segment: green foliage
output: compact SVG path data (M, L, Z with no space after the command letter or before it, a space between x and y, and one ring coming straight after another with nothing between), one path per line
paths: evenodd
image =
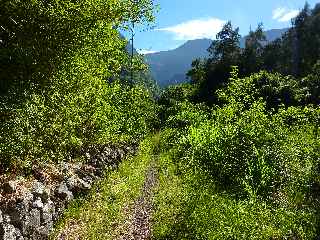
M209 113L209 108L203 104L199 104L195 105L191 103L192 98L196 89L193 85L189 84L183 84L170 87L163 92L158 102L160 105L162 121L163 128L167 127L170 128L187 129L190 125L196 124L196 122L200 122L208 117Z
M239 78L239 70L234 66L228 84L217 91L217 97L222 104L211 109L204 108L191 103L192 96L186 99L180 91L165 95L170 107L165 109L167 112L166 127L161 135L160 146L163 152L160 162L163 167L160 179L160 185L156 198L155 224L154 233L157 239L220 239L224 238L237 239L315 239L318 234L319 192L320 146L319 142L320 108L313 105L305 105L309 90L316 88L318 78L317 69L301 82L291 76L283 76L278 73L268 73L263 71L244 78Z
M219 89L216 93L221 103L229 103L240 102L248 108L253 102L259 100L261 97L266 103L267 110L277 109L281 106L306 106L313 103L316 107L320 100L319 89L319 79L317 71L318 67L315 65L313 72L303 79L299 80L291 76L284 76L278 73L269 73L265 71L261 71L244 78L238 78L238 68L235 67L229 84L227 88Z
M217 91L220 101L226 103L233 103L238 102L242 104L246 107L250 107L253 103L261 98L265 101L269 110L273 108L275 109L279 108L281 104L288 106L298 105L302 93L299 82L291 76L283 76L277 73L273 74L262 71L242 79L238 77L238 72L236 67L235 70L232 75L233 75L227 88L221 89Z
M245 45L245 47L242 54L242 61L240 62L242 73L242 74L246 75L255 72L259 71L261 69L263 62L262 56L264 48L263 46L266 42L266 37L263 31L263 27L262 23L260 23L255 31L250 30L249 34L246 38Z
M314 66L312 71L309 75L302 79L300 86L301 90L300 101L305 104L310 104L319 105L320 103L320 61L318 61Z
M89 41L90 37L86 38L87 33L92 34L93 29L101 28L101 24L109 23L108 29L115 25L119 25L123 18L125 10L124 6L120 5L120 1L83 1L76 3L72 1L24 1L17 0L13 1L2 1L1 6L1 38L1 61L5 67L1 72L1 82L7 81L9 86L13 82L24 83L43 84L47 83L59 64L70 52L82 47Z
M254 196L259 195L268 196L290 186L294 188L290 194L306 194L308 189L308 182L312 181L312 166L316 165L319 158L317 132L316 123L311 121L308 115L313 115L315 110L319 119L319 110L291 108L273 116L266 114L264 105L260 103L254 103L249 110L239 109L234 106L229 106L215 112L214 120L205 122L197 127L191 127L181 149L190 149L186 155L191 164L203 166L205 171L209 171L214 179L224 186L232 186L242 189L241 191ZM290 114L298 119L290 118Z
M208 112L208 108L204 105L198 104L199 105L194 105L191 103L186 101L184 102L178 103L172 107L168 109L167 110L168 117L165 122L165 127L182 129L186 129L190 126L192 125L196 125L202 121L208 118L209 114Z
M233 29L231 22L227 22L224 26L222 30L217 34L216 40L214 40L208 50L210 54L210 58L203 61L199 60L195 60L192 65L192 69L188 72L187 76L189 76L194 84L197 84L198 91L195 93L194 100L197 102L206 102L211 104L217 102L215 91L225 85L230 75L231 66L235 65L239 65L240 55L241 57L240 41L239 28Z
M0 125L0 160L1 172L11 167L30 169L32 164L53 161L67 160L74 157L84 148L92 144L104 144L110 142L136 142L149 131L156 113L156 109L149 91L143 86L120 83L120 75L128 64L129 58L125 50L126 42L120 35L117 29L132 19L141 24L152 19L152 1L141 1L134 6L134 12L131 8L134 2L125 0L101 0L76 2L72 1L22 1L16 0L2 2L1 10L5 12L1 17L1 48L0 61L4 63L5 68L1 68L0 79L7 88L1 88L0 105L1 120ZM142 69L142 63L137 61L136 67Z
M266 203L265 200L249 199L239 199L235 193L231 193L222 188L217 182L213 181L210 172L206 172L198 168L186 168L185 161L181 160L181 155L177 154L175 148L180 147L177 141L175 146L168 149L160 146L161 152L159 159L160 172L159 175L159 187L155 195L155 208L153 216L153 234L156 239L267 239L312 239L316 237L314 229L317 223L317 219L312 209L305 208L285 207L282 205L271 205ZM171 138L167 132L161 132L161 137L160 142L167 143Z
M229 22L225 24L220 32L216 35L217 40L214 40L208 50L211 55L213 63L214 62L219 62L222 64L226 63L228 64L233 63L237 61L240 54L240 48L239 43L240 41L239 28L233 29L233 27L230 21Z
M202 84L205 79L205 74L206 68L205 64L206 64L205 60L197 59L193 61L191 65L191 69L188 71L187 76L191 78L191 82L194 84Z
M299 80L293 81L287 81L288 86L279 86L281 91L272 97L278 98L279 94L286 98L290 98L294 91L298 91L298 88L305 89L300 94L299 98L295 100L289 99L279 99L289 106L293 104L306 105L310 103L315 104L319 104L319 88L318 75L314 73L314 77L310 77L311 73L319 60L320 54L319 15L320 17L319 4L312 10L307 3L297 17L292 20L293 26L280 38L267 44L261 22L255 31L251 30L248 36L246 36L245 47L241 50L239 41L240 37L238 28L234 29L229 21L217 35L217 39L213 41L209 49L210 57L207 59L196 59L187 75L191 78L192 83L198 87L194 97L197 102L205 102L209 105L220 104L216 96L216 91L227 85L230 76L229 74L233 66L239 66L239 73L241 77L248 77L253 73L265 71L290 75ZM276 106L279 101L274 99Z
M137 86L132 88L127 87L118 83L114 83L110 85L102 81L95 81L91 80L92 85L88 83L79 84L82 88L78 87L76 92L72 91L68 94L55 91L48 100L38 95L32 95L30 100L26 102L22 109L16 111L14 118L5 122L0 129L2 133L0 139L1 159L6 159L5 164L11 163L18 164L29 164L26 167L30 166L31 162L56 161L68 159L74 156L80 149L92 144L102 144L110 142L137 141L147 133L152 126L150 125L155 119L156 110L153 101L146 90Z
M318 146L318 129L320 114L319 108L306 107L304 108L298 107L283 108L284 105L294 105L299 92L298 86L292 89L294 80L290 77L283 77L279 74L270 74L266 72L260 72L244 79L237 78L238 71L235 67L230 82L227 87L218 91L218 95L225 103L224 107L215 109L210 120L203 114L199 114L199 121L193 120L188 133L181 142L183 151L190 164L203 167L205 171L209 171L213 178L224 186L233 186L252 196L261 195L265 196L270 195L288 186L298 187L290 192L307 194L308 182L312 181L312 177L319 158ZM172 115L175 116L189 116L181 110L181 114ZM278 108L278 112L270 112L273 108ZM300 185L295 181L303 181ZM198 116L192 115L192 119ZM292 170L297 172L291 174ZM298 189L299 186L305 189ZM193 113L189 109L189 114Z
M159 102L160 104L168 106L172 105L177 102L186 101L190 101L193 95L196 88L190 84L181 84L179 85L171 86L164 90L160 97Z

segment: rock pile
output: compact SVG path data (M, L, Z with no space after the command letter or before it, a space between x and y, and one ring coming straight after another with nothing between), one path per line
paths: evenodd
M87 150L85 154L87 160L85 164L76 164L64 163L59 166L61 176L58 177L59 181L55 182L47 182L38 173L38 178L32 181L31 186L25 188L18 193L17 189L18 181L8 181L1 184L0 194L8 198L17 195L12 202L4 204L0 202L0 240L36 240L47 239L52 229L54 224L59 218L68 204L76 195L85 193L89 191L95 181L102 177L107 168L116 168L120 161L124 158L126 154L134 152L134 148L127 147L121 148L103 147L98 151L91 149Z

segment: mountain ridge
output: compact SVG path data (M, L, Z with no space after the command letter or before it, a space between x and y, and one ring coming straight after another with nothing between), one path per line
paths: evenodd
M209 56L207 50L212 42L212 40L207 38L202 39L189 40L180 46L175 49L165 51L161 51L153 53L145 54L145 61L149 64L151 72L160 87L165 87L173 84L177 84L187 82L186 73L191 68L191 64L194 59L199 58L205 58ZM280 37L289 29L285 28L283 29L272 29L264 32L269 43ZM244 48L246 36L241 38L240 43L240 47Z

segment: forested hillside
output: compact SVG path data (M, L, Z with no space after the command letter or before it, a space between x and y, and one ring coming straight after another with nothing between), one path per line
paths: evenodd
M133 32L133 27L152 27L157 6L150 0L88 0L78 1L12 0L0 2L0 239L12 240L31 239L268 239L319 239L320 235L320 31L320 3L312 8L307 4L292 21L292 27L280 38L267 43L262 23L249 33L242 47L239 31L229 20L211 43L205 58L195 59L187 75L192 82L169 87L159 92L142 57L128 53L128 43L119 32Z
M181 46L175 49L171 50L147 54L145 56L146 62L150 65L150 69L152 74L159 86L166 88L170 85L189 82L185 75L188 71L190 67L193 60L197 58L205 58L209 57L209 53L207 50L211 44L212 40L210 39L198 39L196 40L190 40L185 43ZM267 40L265 43L266 44L275 40L283 35L288 29L275 29L269 30L264 32ZM246 36L240 39L239 43L241 48L245 48Z

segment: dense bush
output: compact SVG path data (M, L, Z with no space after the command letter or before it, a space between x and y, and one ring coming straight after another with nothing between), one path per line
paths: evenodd
M290 81L290 77L283 77L277 74L270 74L262 72L243 79L238 79L235 74L226 88L219 90L219 96L224 99L225 104L223 107L214 109L212 114L205 115L198 111L199 115L194 114L186 109L168 118L169 120L178 116L191 116L192 122L186 135L182 137L178 145L188 165L198 166L204 171L208 172L222 187L237 189L238 193L253 196L269 197L276 201L283 200L295 203L304 200L311 190L310 186L316 182L317 168L320 160L318 127L320 122L320 109L312 107L291 107L287 108L281 105L281 97L287 81ZM269 110L275 107L279 108L277 112ZM297 95L293 90L292 99ZM279 103L275 103L274 99L280 99Z
M305 98L309 90L316 90L318 76L313 73L301 81L290 76L284 76L274 73L260 72L245 78L239 78L235 67L229 84L216 92L221 105L210 108L202 104L191 103L193 93L197 91L196 86L181 86L169 89L164 95L162 110L165 114L164 128L161 132L159 161L161 166L159 188L155 198L156 209L155 213L154 236L161 239L315 239L319 235L320 165L320 143L319 139L320 109L314 103L306 106Z
M155 116L155 109L152 100L146 91L138 87L131 88L115 83L110 85L106 84L102 84L99 88L94 88L86 92L79 92L62 96L54 95L49 100L37 95L33 95L25 104L22 109L16 111L15 116L1 125L1 135L0 140L1 160L6 160L6 164L12 163L17 164L30 164L35 161L40 162L51 160L57 161L64 159L68 159L80 149L91 144L101 144L111 142L127 141L128 142L137 141L149 131L150 125Z
M180 84L182 85L172 86L164 90L161 95L158 101L160 108L162 124L162 128L175 128L179 129L184 128L184 129L190 126L208 118L210 110L206 105L202 104L192 104L192 97L196 88L189 84Z
M276 113L267 111L265 102L257 100L251 102L250 106L244 106L241 101L228 104L222 108L214 109L211 114L196 116L190 106L190 112L184 115L197 117L189 125L179 128L166 128L161 133L160 148L163 153L160 157L160 189L156 196L156 205L154 233L156 238L164 239L315 239L318 235L319 212L320 160L319 128L320 110L312 107L280 107ZM180 112L174 115L179 116Z
M303 78L300 84L301 91L301 95L299 97L300 101L305 104L310 104L319 105L320 103L320 61L318 61L318 63L314 65L313 70L307 77Z
M257 73L245 78L238 78L238 71L236 67L234 67L230 81L227 88L218 89L217 94L222 102L227 103L231 103L240 102L247 108L251 106L253 102L261 98L266 102L266 106L268 110L280 108L280 105L290 106L299 105L299 98L301 97L302 93L301 87L298 80L290 76L282 76L281 74L275 73L274 74L263 71Z
M249 110L242 110L237 113L230 106L216 111L214 120L204 122L198 127L191 127L189 134L184 141L183 149L190 149L187 155L189 159L211 173L213 178L223 185L228 186L232 185L251 195L271 196L285 190L287 195L290 188L290 195L306 194L315 172L315 168L319 160L319 140L317 136L317 124L309 115L316 115L319 120L320 110L291 108L287 110L282 109L279 114L271 116L267 114L263 103L256 102Z
M1 17L1 50L0 60L4 67L0 71L1 85L0 104L0 172L13 167L30 169L32 164L73 158L83 148L91 144L104 144L110 142L137 141L146 134L155 116L155 105L148 90L142 86L120 83L121 74L129 63L129 58L125 48L127 43L120 35L118 29L129 21L134 21L138 24L152 20L153 3L146 0L133 5L132 1L113 0L93 1L17 1L2 1L0 10L5 12ZM141 64L133 67L142 69Z
M237 67L233 67L232 77L227 88L224 88L217 90L217 94L221 102L225 103L236 102L240 102L248 107L257 99L262 98L266 103L267 110L277 109L282 105L289 107L290 106L305 106L309 104L317 105L320 101L319 90L319 82L318 65L315 65L313 72L306 77L301 79L297 79L291 76L284 76L278 73L269 73L265 71L262 71L245 78L238 78L238 72Z

